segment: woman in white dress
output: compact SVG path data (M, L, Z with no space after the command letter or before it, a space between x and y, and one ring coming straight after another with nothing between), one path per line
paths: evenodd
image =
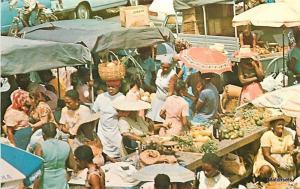
M97 133L103 145L103 152L109 156L113 158L117 158L121 157L121 151L122 137L118 128L118 114L116 110L112 105L112 102L117 99L126 97L118 91L121 86L121 81L117 81L106 81L107 87L107 92L98 95L93 105L92 109L96 112L100 112L100 118L98 126L98 130Z
M159 122L161 123L165 121L160 117L160 112L163 105L167 98L167 97L172 95L174 91L174 85L177 77L176 74L175 70L171 70L171 60L170 60L165 59L161 65L161 69L158 70L156 80L156 84L157 88L155 97L151 104L152 108L148 113L146 116L148 118L155 122Z

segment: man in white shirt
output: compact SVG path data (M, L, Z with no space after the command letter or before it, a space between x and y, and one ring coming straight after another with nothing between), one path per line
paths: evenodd
M221 158L216 155L217 154L211 153L206 153L202 158L202 163L203 163L202 167L202 171L197 173L197 180L199 183L199 189L225 189L229 187L230 183L230 182L219 170L219 169Z

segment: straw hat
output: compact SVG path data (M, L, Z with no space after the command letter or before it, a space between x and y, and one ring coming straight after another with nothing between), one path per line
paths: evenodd
M252 58L254 60L258 60L258 53L254 52L249 48L251 47L241 47L239 51L234 53L233 57L236 58L240 59L247 58Z
M123 111L137 111L146 109L150 109L151 107L152 106L148 103L144 101L139 100L131 98L125 97L125 100L124 98L115 100L112 104L115 109Z
M283 120L287 123L289 123L291 121L291 117L289 117L285 115L279 110L274 110L273 109L272 114L269 118L265 120L265 124L266 126L270 126L270 122L277 120Z
M154 150L147 150L143 151L140 155L140 159L142 163L146 165L150 165L154 164L158 162L160 158L160 153L158 151Z
M76 135L78 130L80 126L86 123L89 123L97 120L100 119L100 112L94 113L90 111L88 112L84 115L81 116L78 122L74 127L70 128L70 132L72 135Z

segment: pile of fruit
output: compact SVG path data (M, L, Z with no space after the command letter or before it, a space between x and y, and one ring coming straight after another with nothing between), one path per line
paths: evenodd
M235 139L240 137L244 137L245 133L251 132L252 131L257 127L263 126L265 119L268 119L272 113L267 110L263 108L257 108L251 105L248 105L238 110L235 115L226 115L222 117L221 116L221 121L220 136L224 139Z

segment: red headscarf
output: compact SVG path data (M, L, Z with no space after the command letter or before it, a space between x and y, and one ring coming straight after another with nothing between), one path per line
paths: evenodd
M14 91L11 95L11 99L12 103L11 108L19 110L23 110L22 109L25 105L26 101L30 100L29 99L29 94L28 92L21 89L18 89Z

